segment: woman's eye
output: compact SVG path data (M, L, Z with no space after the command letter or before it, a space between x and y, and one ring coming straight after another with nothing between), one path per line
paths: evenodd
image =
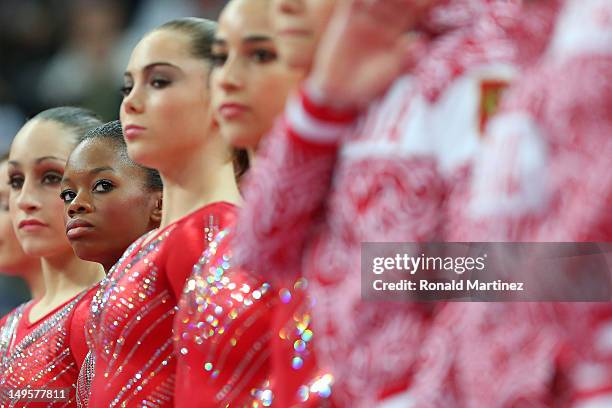
M130 93L133 87L132 86L124 85L124 86L120 88L120 92L123 97L127 97Z
M223 66L226 63L227 59L227 54L223 53L213 53L211 56L212 65L215 67Z
M97 182L96 182L93 188L94 193L95 192L99 192L104 193L113 190L114 186L110 181L105 180L101 180Z
M19 176L10 176L9 179L9 185L13 190L17 190L21 188L23 185L24 181L23 177Z
M265 50L261 49L263 50L255 50L253 53L253 57L257 62L261 63L265 63L269 62L274 61L277 59L277 54L274 52L269 50Z
M65 190L60 193L60 197L65 203L69 203L73 201L76 197L76 195L73 191L69 190Z
M60 183L62 179L62 175L54 172L50 172L43 175L41 182L42 184L49 185L53 185L58 184Z
M151 85L153 88L160 89L165 87L170 84L170 81L169 81L165 79L161 79L157 78L159 79L152 79L151 81Z

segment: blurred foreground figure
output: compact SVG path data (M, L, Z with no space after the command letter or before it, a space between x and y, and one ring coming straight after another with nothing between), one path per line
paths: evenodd
M554 35L540 61L522 76L507 94L500 113L489 126L485 145L474 168L474 176L462 199L461 216L454 217L464 224L456 230L461 235L473 231L492 240L559 242L612 242L612 174L610 167L612 148L612 3L605 0L566 0L557 19ZM517 379L530 369L530 374L547 371L552 383L554 377L558 389L550 394L545 406L607 407L612 405L612 343L609 334L612 313L608 303L579 304L580 303L550 305L547 323L558 322L555 339L559 354L523 362L514 375L506 374L507 383L512 375ZM483 357L483 350L490 349L483 340L472 347ZM502 341L507 351L511 350L509 341ZM517 305L512 307L514 314L520 309ZM477 388L487 389L479 382ZM488 321L494 320L489 312ZM522 45L528 45L526 37Z
M292 131L284 144L273 145L257 164L246 193L246 205L239 225L244 263L272 279L281 279L300 264L315 302L312 318L319 335L315 351L322 366L331 368L335 378L333 401L343 406L374 406L378 401L387 406L448 407L508 407L565 404L568 399L557 382L557 359L561 357L561 329L555 325L556 308L474 304L367 303L360 298L360 242L459 240L474 241L528 239L528 235L501 235L486 228L467 230L465 197L480 184L480 162L473 177L472 166L489 136L497 124L491 121L502 89L512 87L505 106L511 106L513 98L539 98L525 106L537 115L546 115L557 144L581 124L609 136L608 128L602 130L610 104L598 100L611 93L594 89L569 96L566 89L581 89L579 78L588 78L606 82L607 62L596 62L607 20L594 10L609 7L602 2L589 2L590 13L573 1L566 3L551 41L551 34L561 2L465 1L434 3L414 14L416 21L408 22L400 18L407 2L342 2L331 22L313 70L299 97L288 106L286 117ZM400 60L393 53L402 53L401 24L418 28L429 39L424 51L403 51L415 64L410 74L394 80ZM585 33L580 44L571 42L580 36L565 36L570 29L584 25L597 15L601 24L586 24L601 34ZM547 228L570 229L572 215L554 217ZM535 160L538 166L565 168L563 155L547 162ZM560 86L560 73L578 72L572 85ZM552 181L550 187L560 192L562 183ZM514 231L514 219L502 228ZM533 239L545 236L541 225ZM393 82L383 99L375 99ZM604 167L597 159L588 165ZM605 210L605 200L594 207ZM579 115L591 115L584 123ZM521 198L524 207L531 198ZM515 336L507 335L516 326Z
M247 265L274 280L283 280L300 266L315 303L311 319L318 334L315 350L322 366L330 368L336 380L333 398L339 405L370 406L410 387L433 389L428 379L412 375L423 367L445 369L449 356L442 353L426 358L431 351L421 345L444 340L434 327L445 324L435 305L362 302L360 286L360 243L366 241L428 241L442 238L442 216L449 180L459 174L477 151L483 126L479 113L485 88L496 92L514 78L517 54L507 31L516 26L513 19L519 18L520 3L496 1L465 1L413 5L410 14L405 1L377 2L341 1L320 47L318 58L299 98L290 103L285 116L290 128L289 137L270 146L258 163L245 193L246 205L239 228L241 252ZM426 48L416 50L400 35L412 26L420 31L427 41ZM403 60L414 60L412 73L397 78ZM452 403L451 396L441 396L440 404ZM377 100L392 82L389 92ZM459 147L446 149L447 142ZM491 89L479 86L490 82Z

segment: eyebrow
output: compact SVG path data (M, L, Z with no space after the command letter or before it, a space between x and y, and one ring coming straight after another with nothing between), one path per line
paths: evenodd
M112 167L108 166L104 166L102 167L98 167L93 169L89 171L89 175L95 175L105 171L109 171L115 173L115 171ZM63 177L62 179L62 183L66 183L71 182L71 179L67 177Z
M273 41L272 37L265 35L249 35L242 39L244 43L251 43L264 42Z
M36 165L37 164L41 164L39 163L50 160L53 161L58 161L64 164L66 163L67 159L65 159L53 156L45 156L35 160ZM17 161L8 161L8 164L14 166L18 166L21 164Z
M38 164L42 163L41 162L49 160L62 162L64 165L67 161L67 159L65 159L53 156L46 156L36 159L35 163Z
M243 38L242 42L244 43L253 44L251 43L268 42L273 41L273 38L269 36L261 34L256 34L252 35L249 35ZM213 41L213 45L221 46L225 46L227 41L223 38L214 38Z
M96 168L90 170L89 174L95 175L104 171L109 171L114 173L115 171L112 167L108 166L105 166Z
M156 67L161 66L171 67L176 69L178 70L182 70L178 66L169 62L165 62L161 61L159 62L154 62L146 65L142 70L146 72L151 70ZM132 74L128 71L125 71L123 76L130 76L131 78Z

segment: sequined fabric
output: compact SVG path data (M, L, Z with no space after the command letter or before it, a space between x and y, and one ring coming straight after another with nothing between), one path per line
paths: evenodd
M175 340L178 357L176 399L178 406L270 406L274 399L270 381L270 342L272 334L270 320L274 298L270 285L249 272L234 265L230 239L233 235L228 229L216 236L193 269L193 273L187 282L179 307L175 327Z
M173 405L176 364L172 335L172 328L178 298L193 265L216 232L232 219L235 210L232 205L225 203L214 203L204 207L174 223L162 230L143 237L130 246L103 282L92 303L91 312L92 316L87 328L89 349L95 361L94 373L89 396L89 407L138 406L157 407Z
M22 316L27 303L24 303L16 308L14 311L2 319L0 333L0 362L3 362L9 355L15 344L17 333L17 327Z
M86 408L89 404L89 395L91 390L91 386L94 374L95 366L95 361L93 355L90 353L88 353L85 358L80 370L76 386L76 397L77 407L82 408Z
M87 293L83 293L72 300L36 324L33 329L20 339L17 330L20 321L27 318L25 305L18 308L7 318L6 323L0 330L0 354L2 358L0 362L0 407L63 407L76 405L75 394L75 385L78 374L78 364L70 350L70 322L73 310ZM10 400L7 391L12 390L21 390L31 388L36 389L65 388L69 389L68 401L59 402L33 402Z
M275 399L275 406L282 407L330 407L334 406L332 398L334 379L333 375L318 365L315 345L319 335L313 323L312 309L314 300L308 294L308 281L304 278L300 278L292 284L285 285L277 291L278 301L271 316L274 335L271 342L273 374L272 381L274 385Z

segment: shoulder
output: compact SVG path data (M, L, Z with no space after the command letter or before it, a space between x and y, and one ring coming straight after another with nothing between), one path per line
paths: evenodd
M194 265L219 232L234 224L237 213L237 207L228 203L220 202L207 205L180 220L176 223L167 239L163 252L166 274L177 294L181 294L184 282L191 272Z
M216 225L220 230L225 228L229 224L233 223L238 212L238 208L236 205L226 202L215 202L204 206L189 216L185 220L185 224L210 225Z
M29 301L21 304L12 310L0 319L0 328L4 327L9 321L9 319L13 319L20 316L31 301Z
M75 300L75 303L71 312L69 316L69 328L80 327L85 327L85 324L89 317L90 313L90 309L93 298L97 292L100 287L100 282L90 288L85 290L79 294Z
M78 299L74 309L74 317L80 317L82 316L86 318L89 314L90 306L93 298L99 289L101 284L98 283L86 290L81 294L79 299Z
M238 207L232 204L225 202L216 202L205 206L195 211L189 215L178 221L171 235L173 236L175 241L178 239L184 242L200 242L204 239L210 241L220 231L234 224L238 213Z

